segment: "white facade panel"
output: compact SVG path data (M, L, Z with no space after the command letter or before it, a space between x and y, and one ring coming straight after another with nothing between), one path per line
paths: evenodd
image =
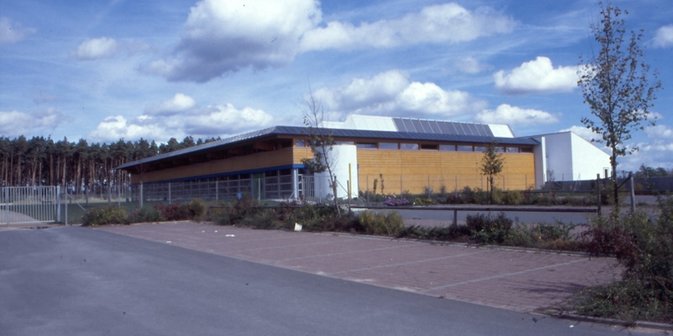
M488 125L494 137L512 138L515 136L514 135L511 129L508 125L500 124L490 124Z
M337 181L337 198L348 198L349 194L349 186L350 184L351 197L357 197L358 189L357 158L357 149L355 145L342 144L344 145L334 145L327 158L329 161ZM327 199L332 198L333 191L330 187L328 172L315 173L315 197L319 199Z
M595 179L599 173L602 176L605 169L609 169L610 165L610 156L592 143L574 133L571 133L572 153L573 157L572 161L573 167L572 167L574 175L572 180L586 180Z
M536 166L536 176L538 183L538 187L543 186L545 182L554 181L567 181L588 180L596 178L596 174L600 174L607 167L609 167L609 155L607 154L590 142L569 131L557 133L542 135L534 137L541 143L534 150Z

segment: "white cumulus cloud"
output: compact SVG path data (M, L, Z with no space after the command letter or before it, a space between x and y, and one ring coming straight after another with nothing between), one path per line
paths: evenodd
M552 61L547 57L539 56L534 60L526 62L508 72L502 70L495 73L494 78L496 87L504 92L513 93L547 92L560 91L571 91L577 86L578 74L577 76L578 66L561 66L554 68Z
M23 27L20 25L11 21L8 17L0 17L0 44L5 44L14 43L23 40L26 36L35 32L35 29Z
M168 115L188 110L194 107L196 104L195 100L191 97L182 93L176 93L173 97L163 102L157 106L151 107L147 109L147 113L158 114L166 114Z
M669 24L661 27L658 29L654 38L654 46L663 48L673 46L673 24Z
M54 109L49 109L39 112L26 112L13 110L11 111L0 111L0 134L7 136L15 136L33 134L39 134L51 130L60 124L62 119L62 115Z
M471 11L454 2L445 4L428 6L421 9L420 12L408 14L396 19L362 23L355 25L347 22L331 21L324 26L307 32L302 39L302 50L346 49L375 48L386 48L404 45L427 43L454 43L470 41L480 37L511 31L514 25L514 20L488 9Z
M351 113L361 113L406 116L411 114L429 117L438 117L443 118L469 114L483 108L484 103L474 98L466 92L454 90L444 90L435 83L411 81L405 74L398 70L391 70L373 76L369 78L356 78L346 85L334 88L322 88L314 92L314 96L335 119Z
M584 126L582 126L574 125L569 128L560 131L570 131L578 135L586 140L590 142L594 142L601 141L602 138L601 135L594 132L590 129Z
M673 129L665 125L655 125L653 126L649 126L644 129L649 138L661 140L666 139L673 140Z
M534 109L527 109L509 105L510 104L501 104L494 110L484 110L477 114L476 118L479 122L516 125L529 125L550 124L558 121L557 117L550 113L545 111Z
M170 113L166 114L146 113L133 118L128 118L120 115L107 117L97 125L96 129L89 133L91 137L100 141L115 141L121 138L129 140L142 138L166 141L172 137L180 139L186 136L192 136L196 138L206 138L231 135L270 126L273 121L273 117L264 111L248 107L238 108L231 104L220 104L199 108L192 108L184 110L180 113Z
M315 27L322 17L318 3L313 0L264 1L260 0L230 0L226 1L202 0L192 7L185 26L185 30L174 54L166 58L152 62L147 70L165 77L170 80L204 82L228 72L237 71L246 67L258 69L282 65L291 61L297 53L300 39L305 32Z
M98 38L94 38L83 41L78 47L75 53L76 57L81 60L93 60L112 56L114 54L118 51L119 46L116 40L112 38L106 37L100 37Z
M435 43L456 43L475 40L480 37L511 31L515 24L513 20L488 8L483 8L471 11L455 3L423 7L419 12L410 13L397 18L355 24L344 21L323 22L321 9L318 0L295 0L275 1L253 0L201 0L191 8L182 36L174 50L167 56L150 62L142 67L143 71L164 77L171 81L184 81L205 82L217 77L246 68L261 69L289 64L298 55L305 52L330 49L346 50L370 48L389 48L414 44Z

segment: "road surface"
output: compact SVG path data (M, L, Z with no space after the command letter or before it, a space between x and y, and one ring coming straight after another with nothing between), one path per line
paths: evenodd
M515 312L399 291L258 264L96 230L67 227L38 230L13 230L0 232L0 329L5 336L24 335L358 335L611 335L628 332L601 325L574 322Z

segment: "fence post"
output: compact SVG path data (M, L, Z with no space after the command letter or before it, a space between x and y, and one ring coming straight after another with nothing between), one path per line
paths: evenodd
M631 207L631 211L632 215L634 213L636 208L635 199L635 193L634 178L632 173L629 173L630 187L630 193Z
M143 185L142 181L139 185L139 207L142 208L143 208L144 197L143 192Z
M599 218L601 215L602 200L601 197L601 183L600 174L597 174L596 182L597 188L597 211Z
M56 222L61 222L61 201L60 186L56 186L56 210L57 208L56 215Z

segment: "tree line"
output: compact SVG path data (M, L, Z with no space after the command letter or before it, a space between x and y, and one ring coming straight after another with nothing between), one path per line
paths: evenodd
M24 136L14 138L0 137L0 186L24 186L59 185L72 193L99 192L110 186L129 186L129 175L113 170L124 163L216 140L220 138L196 139L189 136L180 141L172 137L168 142L159 144L142 138L135 141L126 141L122 139L112 143L91 143L84 139L72 143L66 138L56 141L48 137L36 136L29 139Z

